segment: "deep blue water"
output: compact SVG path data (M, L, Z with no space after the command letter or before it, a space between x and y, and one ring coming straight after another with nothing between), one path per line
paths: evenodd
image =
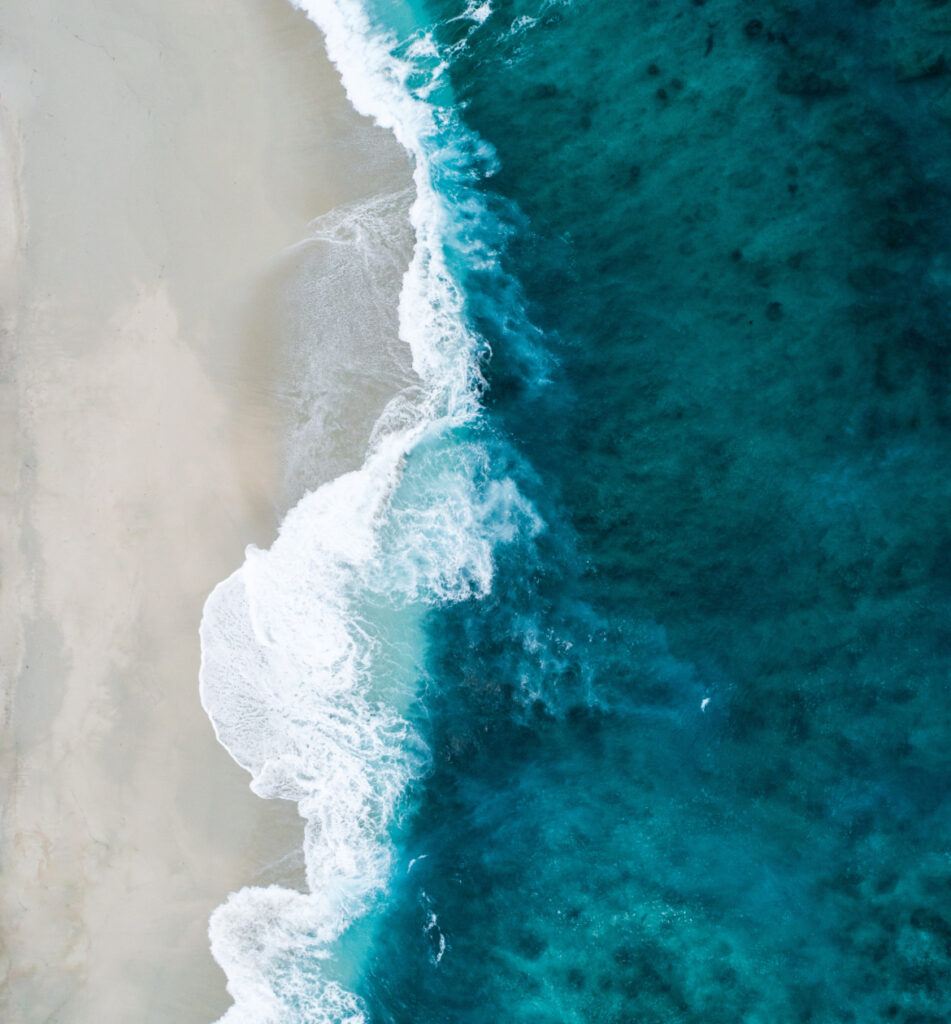
M499 473L514 476L549 526L543 536L501 550L492 595L430 613L428 671L432 683L418 720L433 757L398 836L401 869L378 920L359 991L374 1021L413 1024L887 1021L933 1024L951 1019L951 815L948 759L951 643L951 5L940 0L845 0L832 4L735 0L591 0L572 4L494 1L491 16L473 32L459 0L429 0L424 11L444 49L467 34L448 71L465 125L494 148L499 171L479 184L503 247L503 275L460 263L471 321L488 343L485 423Z

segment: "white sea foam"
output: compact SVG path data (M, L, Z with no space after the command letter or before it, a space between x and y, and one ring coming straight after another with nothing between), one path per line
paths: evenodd
M494 547L524 529L539 529L533 511L511 483L491 480L482 446L449 435L479 413L478 343L465 327L460 289L446 262L444 242L452 233L453 212L432 184L432 160L453 158L437 141L443 125L429 97L441 73L439 57L420 45L410 57L394 58L395 40L376 30L356 0L294 0L322 30L353 107L392 131L414 158L416 198L409 213L416 243L399 299L399 336L408 347L418 384L392 399L375 425L365 463L307 493L287 515L270 550L248 549L245 563L209 595L202 622L201 697L220 741L252 776L252 787L261 797L294 799L304 820L307 894L276 887L242 889L214 912L210 926L212 952L226 973L234 1004L221 1020L227 1024L355 1024L364 1018L357 1000L329 969L334 941L387 885L393 854L388 834L401 794L426 757L406 718L422 671L417 658L421 614L428 605L486 594L492 583ZM342 238L339 216L326 237Z

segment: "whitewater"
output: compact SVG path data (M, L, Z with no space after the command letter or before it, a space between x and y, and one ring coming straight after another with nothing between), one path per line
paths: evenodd
M285 519L270 550L248 547L244 564L208 596L201 625L200 696L220 742L252 777L252 790L261 797L294 800L305 823L306 894L278 886L244 888L211 915L212 953L225 972L234 1004L221 1020L227 1024L362 1021L364 1013L333 958L334 942L385 891L395 858L391 830L410 782L426 768L427 750L406 716L425 686L423 619L433 606L485 595L491 590L496 547L542 528L537 514L510 479L493 475L489 450L479 435L484 344L466 322L465 299L450 254L490 262L460 218L479 220L479 201L468 186L492 159L455 119L442 75L446 65L428 34L412 33L403 43L352 0L302 0L297 5L318 25L354 109L392 132L414 160L415 197L409 213L416 242L399 298L399 338L409 349L415 381L391 400L375 425L363 465L306 493ZM485 5L467 13L474 30L485 18Z

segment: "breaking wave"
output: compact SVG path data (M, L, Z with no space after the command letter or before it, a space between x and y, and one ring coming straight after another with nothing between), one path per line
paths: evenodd
M409 213L415 244L399 297L399 337L410 353L413 381L389 401L373 428L364 463L308 491L286 517L270 550L248 549L244 564L208 596L201 626L200 696L219 740L252 777L252 790L262 797L294 800L305 823L306 893L277 886L244 888L214 912L210 925L212 952L226 973L234 1004L221 1020L229 1024L362 1021L362 1009L333 960L333 943L385 891L394 854L390 831L408 784L425 766L428 752L406 717L424 681L422 618L435 605L486 595L491 588L496 546L542 529L536 513L511 480L496 475L479 429L483 344L468 325L454 258L492 260L474 239L480 201L470 185L492 161L456 120L442 75L445 62L427 35L387 31L352 0L299 0L298 4L319 27L354 108L391 131L414 159L415 198ZM324 225L324 238L360 245L352 214L340 214ZM320 402L312 402L305 436L320 434ZM471 20L477 26L485 10L474 5Z

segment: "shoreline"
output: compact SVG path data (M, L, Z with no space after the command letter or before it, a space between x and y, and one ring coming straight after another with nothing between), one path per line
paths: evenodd
M8 47L0 68L5 180L20 180L20 202L0 211L0 226L19 221L19 241L0 252L0 322L4 343L0 412L7 420L9 481L0 551L3 567L4 741L0 913L3 937L0 1007L11 1024L113 1020L200 1022L219 1016L230 1002L208 946L207 916L230 892L248 884L302 885L299 819L292 805L253 796L246 775L217 743L198 700L198 623L206 594L240 564L246 543L269 544L291 492L281 495L280 469L296 418L294 364L274 343L298 314L281 299L308 270L288 248L308 239L312 219L342 204L409 185L408 161L391 136L351 110L316 27L284 0L243 0L199 10L181 0L161 4L79 1L58 15L18 0L0 18ZM366 413L337 439L340 453L359 444Z

